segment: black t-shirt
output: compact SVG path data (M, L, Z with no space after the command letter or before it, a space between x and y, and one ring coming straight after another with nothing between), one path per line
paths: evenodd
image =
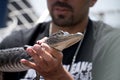
M63 64L66 69L70 71L70 72L73 76L75 80L80 80L78 79L83 80L92 80L92 71L91 73L92 69L92 58L93 48L94 44L93 31L91 27L92 27L92 23L90 20L89 23L87 27L87 29L84 36L83 40L79 49L79 51L77 55L76 56L75 63L72 65L71 66L73 59L73 55L74 57L77 48L80 42L79 42L72 46L64 50L63 51L64 56L63 57Z

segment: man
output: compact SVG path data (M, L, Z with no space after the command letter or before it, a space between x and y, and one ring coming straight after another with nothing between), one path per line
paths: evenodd
M89 19L88 15L89 11L89 8L93 6L96 2L96 0L47 0L48 7L52 20L51 22L43 23L38 24L37 27L27 30L23 30L15 32L10 36L3 40L3 41L0 46L2 48L8 48L13 47L24 46L25 44L32 45L34 45L33 46L26 49L26 50L30 56L34 59L34 62L31 62L24 59L21 60L22 63L34 69L46 80L92 80L92 79L96 80L100 79L101 80L106 80L108 79L102 76L99 77L99 73L98 72L100 68L99 66L102 66L101 73L107 72L106 71L105 67L105 63L103 67L102 65L97 66L99 63L102 64L102 60L106 57L105 56L101 54L109 54L109 45L113 45L113 41L116 37L117 39L119 35L115 36L119 31L120 30L116 30L109 26L101 22L95 22ZM53 33L54 33L60 30L67 31L70 33L82 32L84 35L84 39L80 41L74 45L66 49L61 52L54 49L44 43L45 38L43 37L47 37ZM8 79L5 77L9 74L13 75L11 74L13 73L5 73L4 78ZM93 65L93 78L92 75L92 63ZM22 73L14 73L17 74L24 74ZM107 80L114 80L111 78ZM113 47L112 47L110 51L112 51ZM120 48L117 48L117 50L120 50ZM18 77L20 77L16 79L17 80L21 77L17 76ZM119 38L116 42L118 43ZM14 77L12 80L15 80Z

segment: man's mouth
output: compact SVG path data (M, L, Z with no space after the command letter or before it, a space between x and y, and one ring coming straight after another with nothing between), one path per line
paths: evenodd
M56 7L53 9L55 13L61 14L65 13L63 14L70 12L71 10L65 7Z
M69 9L64 7L56 7L55 10L62 11L69 11Z

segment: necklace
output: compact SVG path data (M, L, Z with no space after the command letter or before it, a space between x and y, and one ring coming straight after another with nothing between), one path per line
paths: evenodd
M77 56L80 49L81 45L83 42L84 36L79 42L79 43L76 49L75 53L73 57L72 62L68 71L71 72L71 68L74 64ZM83 34L85 37L86 31L86 29Z
M52 23L50 23L49 32L49 37L52 33Z

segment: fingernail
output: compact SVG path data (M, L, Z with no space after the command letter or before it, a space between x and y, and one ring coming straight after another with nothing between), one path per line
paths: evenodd
M28 47L32 47L29 45L24 45L24 47L25 51Z

